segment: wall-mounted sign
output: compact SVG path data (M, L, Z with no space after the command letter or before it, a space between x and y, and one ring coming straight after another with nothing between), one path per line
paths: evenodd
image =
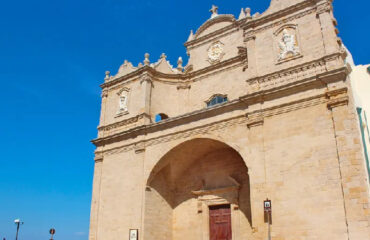
M264 211L267 212L271 212L271 200L267 199L264 201Z
M129 240L138 240L138 229L130 229L129 232Z

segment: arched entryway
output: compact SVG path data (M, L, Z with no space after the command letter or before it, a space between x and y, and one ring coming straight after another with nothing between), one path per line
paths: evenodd
M222 238L227 239L243 239L251 234L251 213L250 190L248 169L239 153L234 149L222 142L206 138L198 138L183 143L175 147L163 156L153 169L148 179L145 195L144 231L145 239L178 240L217 240Z

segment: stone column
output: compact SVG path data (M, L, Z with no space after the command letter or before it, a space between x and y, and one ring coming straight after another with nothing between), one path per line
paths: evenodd
M101 179L102 175L103 159L103 155L97 153L95 157L94 175L93 182L93 187L91 204L90 221L90 227L89 240L97 240L98 238L98 225L99 211L100 195Z
M332 112L334 132L337 146L338 162L341 178L344 210L346 218L348 239L353 240L359 240L368 239L370 235L370 206L369 187L367 181L366 170L362 148L358 123L352 99L348 97L346 88L333 90L328 92L328 107Z

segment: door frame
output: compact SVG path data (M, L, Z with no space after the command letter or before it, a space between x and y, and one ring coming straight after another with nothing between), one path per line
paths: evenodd
M239 238L240 224L240 213L238 199L239 186L232 186L228 187L208 190L194 191L193 190L193 194L197 195L197 211L199 218L198 220L202 230L202 240L210 240L210 229L209 208L210 206L225 205L230 205L231 217L231 222L232 240L236 240Z

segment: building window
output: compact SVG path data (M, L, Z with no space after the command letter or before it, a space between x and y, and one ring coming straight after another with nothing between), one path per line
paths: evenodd
M168 115L167 115L163 113L159 113L161 114L157 114L155 117L155 122L159 122L165 119L168 119L169 118Z
M211 107L218 104L224 103L228 101L228 99L226 95L216 95L212 97L212 98L207 101L206 100L207 106L207 107Z

